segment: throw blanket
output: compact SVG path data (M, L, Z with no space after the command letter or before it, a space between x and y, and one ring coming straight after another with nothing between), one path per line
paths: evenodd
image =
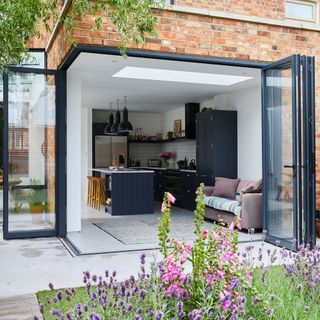
M229 199L213 196L206 196L204 199L204 204L207 206L215 209L227 211L232 213L236 215L236 216L240 216L241 210L241 206L237 200L233 199Z

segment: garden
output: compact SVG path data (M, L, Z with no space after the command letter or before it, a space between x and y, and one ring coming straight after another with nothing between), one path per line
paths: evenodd
M251 319L320 319L320 260L320 249L316 248L312 250L308 247L300 247L297 253L278 247L273 250L267 250L268 265L263 262L263 242L259 250L258 258L253 259L253 246L249 245L244 252L238 252L238 238L237 229L241 228L239 219L227 227L215 223L210 231L203 227L204 213L202 185L197 191L197 205L194 215L194 223L196 238L192 243L180 242L169 237L170 227L170 209L176 198L166 192L161 210L163 216L159 219L158 234L160 249L163 257L161 261L146 261L145 253L140 256L140 272L136 275L130 275L124 280L118 280L116 271L106 270L104 275L95 275L86 270L83 274L83 287L56 290L50 282L48 291L42 291L37 294L42 315L45 320L54 319L83 319L98 320L107 319L162 320ZM279 258L283 261L281 265L276 265Z

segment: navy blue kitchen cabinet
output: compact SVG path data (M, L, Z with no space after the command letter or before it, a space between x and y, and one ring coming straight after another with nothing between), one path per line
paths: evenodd
M207 184L217 177L237 178L238 173L237 168L237 112L235 111L214 110L210 111L197 113L196 126L196 140L197 172L200 178L200 182Z

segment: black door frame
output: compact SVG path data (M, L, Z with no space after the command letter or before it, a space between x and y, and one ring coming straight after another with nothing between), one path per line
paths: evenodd
M65 186L66 177L60 172L65 172L65 121L66 99L66 74L65 70L54 70L34 68L24 67L9 67L8 71L3 74L3 99L4 111L3 142L3 164L4 168L3 183L3 239L35 238L38 237L59 236L64 237L66 234L66 216L65 212L66 192ZM8 159L9 151L8 146L9 138L8 133L8 128L9 86L9 80L8 73L17 73L51 75L55 76L56 96L56 165L55 169L56 173L55 201L56 205L56 216L55 229L49 230L12 231L9 231L9 206L8 202L9 198L8 169Z
M267 190L268 163L267 140L268 135L267 122L267 112L268 98L265 91L265 72L270 69L275 68L284 68L290 66L292 70L292 122L293 172L295 176L293 187L294 198L293 203L294 212L293 217L293 235L297 242L295 243L267 235L266 240L272 243L278 243L282 246L292 249L297 250L298 246L309 244L312 248L315 244L315 169L315 88L314 57L310 57L297 55L293 55L284 59L274 62L262 68L262 112L263 164L263 190ZM265 191L263 195L264 219L264 227L267 228L267 204L268 200ZM301 179L303 179L303 188L301 188Z
M56 168L58 169L57 180L58 178L57 186L58 190L57 194L58 198L57 205L59 213L57 216L57 236L66 237L66 209L67 205L66 184L66 147L67 149L66 140L66 100L67 88L66 79L67 75L66 72L68 69L81 53L92 53L108 55L121 55L120 49L116 48L94 46L76 45L58 67L59 77L57 98L59 102L57 110L57 161ZM127 56L132 57L151 59L157 59L195 63L212 64L262 69L271 63L266 62L237 60L232 59L216 58L188 55L184 55L156 52L151 52L139 50L126 50ZM315 132L315 123L314 108L310 107L309 113L313 115L308 120L310 125L307 128L312 144L309 148L305 142L305 147L310 156L310 160L309 167L307 168L311 183L315 186L315 146L315 137L313 133ZM314 212L307 221L309 225L310 240L315 241L315 228L314 221L312 217L315 216L315 194L314 192L309 203L309 209ZM308 82L313 89L308 98L312 101L314 107L314 90L315 86L314 79L314 71L308 78ZM265 130L262 124L262 149L263 155L262 162L264 167L265 156L264 151L265 147L264 142L264 132ZM314 65L314 58L308 58L310 63ZM263 110L261 110L262 116L263 118ZM29 73L32 70L28 68ZM263 87L263 80L261 84Z

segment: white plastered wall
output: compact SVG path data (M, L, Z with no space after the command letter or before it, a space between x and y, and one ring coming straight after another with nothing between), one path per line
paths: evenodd
M238 177L245 180L256 180L262 178L262 129L261 106L261 91L260 86L257 87L226 94L222 94L215 96L212 100L202 103L201 107L212 107L216 109L227 110L238 110Z
M67 232L81 231L81 162L82 150L81 146L82 130L81 119L82 115L81 102L81 77L75 73L68 72L67 75L67 151Z

